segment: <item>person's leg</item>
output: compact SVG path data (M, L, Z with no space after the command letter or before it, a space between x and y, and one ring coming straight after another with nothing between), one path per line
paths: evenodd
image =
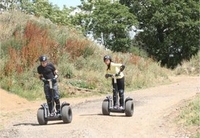
M113 79L112 79L113 93L113 106L116 107L118 106L118 98L117 91L118 93L117 88L117 84L115 84Z
M119 94L120 99L119 100L120 106L124 107L124 77L122 78L117 80L117 82Z
M47 102L48 108L49 108L49 112L52 113L53 111L54 104L52 100L52 95L50 89L49 84L44 84L44 90Z
M124 107L124 90L120 89L119 91L119 95L120 99L119 100L120 106Z
M54 100L56 104L56 109L57 113L60 113L60 107L61 109L60 104L60 100L58 88L58 84L56 82L53 87L54 89L55 94L54 95Z

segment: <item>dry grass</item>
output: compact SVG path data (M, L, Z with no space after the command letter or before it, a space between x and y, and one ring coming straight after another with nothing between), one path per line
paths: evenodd
M183 61L181 66L180 64L174 71L175 74L178 75L182 74L189 75L200 75L200 52L198 52L197 55L193 56L189 61Z
M4 33L7 38L2 44L3 53L1 56L1 61L3 66L1 70L4 76L1 76L2 80L0 81L3 88L10 90L23 96L28 97L25 93L31 89L33 95L29 97L35 97L39 96L32 86L24 85L23 80L29 80L28 75L32 79L33 85L36 86L37 91L42 91L38 78L36 78L33 72L36 72L36 68L38 64L37 59L42 53L49 57L50 61L54 63L60 72L59 78L61 87L60 89L62 96L70 96L70 93L74 93L67 90L68 86L81 89L88 89L96 91L92 94L106 93L110 92L111 88L110 82L104 78L106 66L103 62L103 55L110 54L115 62L122 63L126 65L125 73L126 77L126 91L158 85L159 84L168 82L167 73L170 73L166 68L161 68L159 64L148 58L145 59L137 55L126 53L114 53L111 51L101 48L92 42L88 40L75 29L63 26L57 26L42 18L38 18L25 15L23 20L21 20L23 14L13 13L8 16L13 16L12 21L5 20L9 17L2 15L0 18L1 24L6 24L9 26L12 33ZM11 25L13 21L15 24L12 29Z

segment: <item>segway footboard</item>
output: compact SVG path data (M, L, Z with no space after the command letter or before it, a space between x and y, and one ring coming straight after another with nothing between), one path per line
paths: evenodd
M110 112L123 113L125 112L125 109L115 108L110 108L110 110L109 108Z

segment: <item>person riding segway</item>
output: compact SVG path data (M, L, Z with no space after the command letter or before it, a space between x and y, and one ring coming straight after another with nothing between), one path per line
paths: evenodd
M115 85L114 81L114 78L112 78L113 94L113 100L114 108L123 108L124 106L124 81L125 81L124 77L124 73L122 72L125 68L125 65L124 65L120 63L115 63L113 62L111 56L109 55L105 55L103 59L105 64L107 65L107 68L105 77L108 78L109 76L109 74L116 74L116 84ZM118 103L118 93L119 95L119 106ZM117 87L118 90L117 91L115 87ZM118 86L114 86L116 85L117 85Z
M72 120L72 111L69 103L63 102L61 106L60 103L60 98L58 88L57 80L58 76L58 72L54 65L52 63L48 62L47 61L47 57L45 56L40 56L39 58L40 64L37 69L37 71L39 75L40 80L42 80L44 84L44 91L47 103L42 104L40 108L38 110L37 116L39 124L43 125L48 123L47 122L50 120L60 120L62 119L64 123L70 123ZM55 108L57 109L55 111L54 107L54 103L56 104Z
M40 56L39 60L40 60L41 65L39 65L37 69L39 76L39 77L44 83L44 91L47 102L49 109L50 115L51 113L52 117L55 112L53 106L54 108L54 101L56 104L56 114L60 114L60 100L59 96L57 80L58 76L58 72L54 65L51 63L47 62L47 57L45 56ZM52 86L54 90L54 95L50 90L48 78L50 80L52 80Z
M125 65L124 65L120 63L114 63L110 55L105 55L103 59L104 63L107 65L106 75L104 76L107 78L111 77L112 78L113 94L112 99L110 96L106 98L103 102L102 106L102 110L103 114L108 115L111 113L109 112L117 112L124 113L124 111L127 116L132 116L133 112L133 107L134 107L132 98L129 97L124 100L124 86L125 88L124 82L125 82L123 70L125 69ZM118 94L119 96L119 102L118 99Z

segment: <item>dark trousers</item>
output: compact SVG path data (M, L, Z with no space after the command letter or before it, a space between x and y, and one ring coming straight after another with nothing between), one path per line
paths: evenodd
M60 102L59 97L60 99L58 89L58 84L56 83L53 84L53 91L51 90L49 85L48 83L44 83L44 91L47 102L49 108L49 112L52 113L54 109L54 101L56 104L56 110L59 111L60 109Z
M118 93L119 95L120 100L119 98L119 100L120 106L124 106L124 89L125 85L124 87L125 78L124 77L120 79L117 79L116 84L114 83L114 79L112 79L113 93L113 98L114 106L118 105Z

